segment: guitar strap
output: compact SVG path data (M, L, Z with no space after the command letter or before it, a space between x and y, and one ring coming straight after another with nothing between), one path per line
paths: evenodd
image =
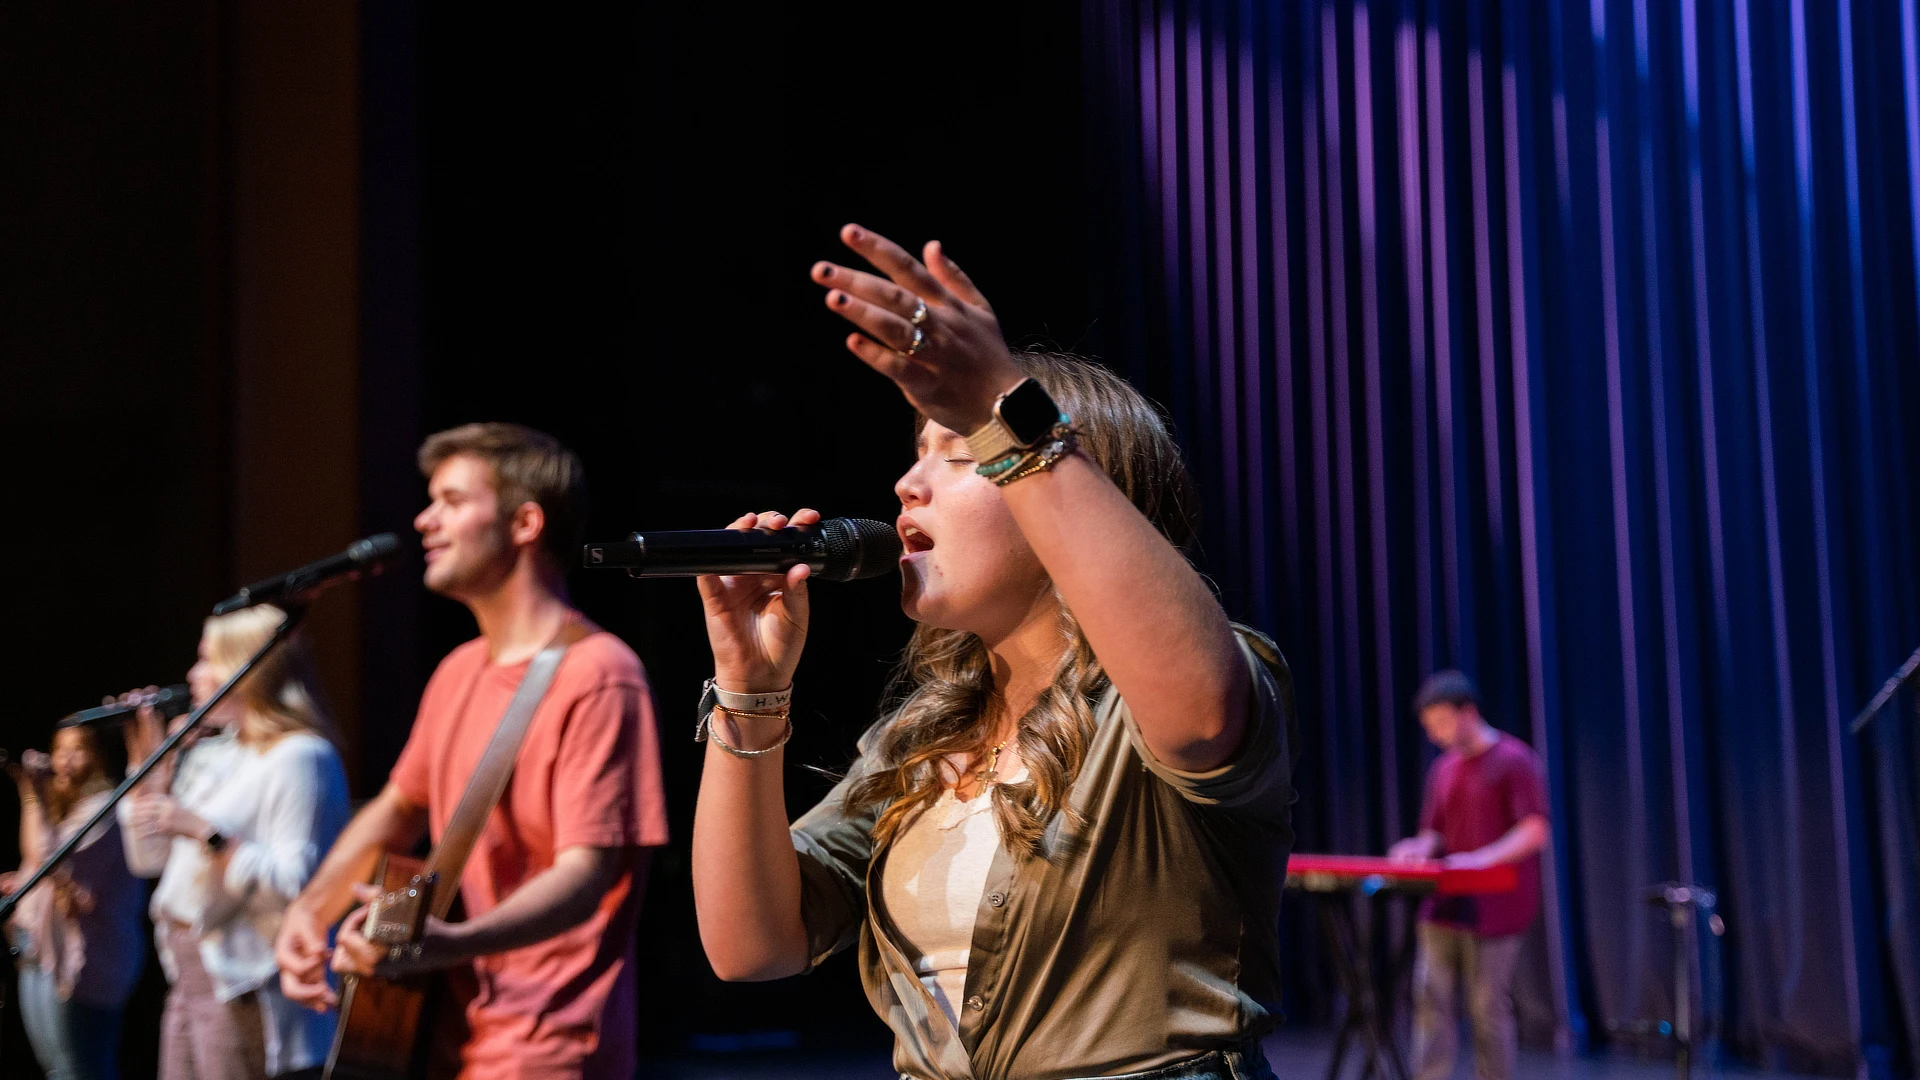
M428 858L423 874L438 874L430 913L444 920L454 903L463 869L491 813L504 794L516 762L518 750L568 648L596 629L574 614L550 643L530 661L529 666L477 765L437 845Z

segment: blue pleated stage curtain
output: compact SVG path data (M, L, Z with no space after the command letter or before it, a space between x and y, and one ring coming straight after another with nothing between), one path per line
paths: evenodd
M1554 810L1554 856L1535 956L1521 983L1525 1015L1580 1042L1671 1015L1673 933L1643 899L1648 885L1678 879L1718 889L1728 932L1720 951L1699 947L1708 990L1725 1003L1728 1046L1778 1065L1910 1074L1920 1019L1918 736L1911 706L1855 740L1847 721L1920 639L1920 362L1916 362L1916 254L1920 243L1920 58L1914 2L1659 0L1260 3L1088 0L1085 17L1094 242L1101 245L1098 350L1169 407L1207 491L1206 561L1236 614L1276 634L1294 663L1305 718L1300 848L1371 853L1414 828L1427 750L1406 702L1426 671L1459 665L1481 680L1493 720L1527 739L1545 756ZM1296 1007L1317 1012L1314 943L1294 927Z

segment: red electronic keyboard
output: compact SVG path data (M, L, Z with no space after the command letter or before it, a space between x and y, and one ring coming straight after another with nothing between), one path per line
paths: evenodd
M1357 1043L1363 1056L1360 1080L1407 1080L1408 1073L1395 1038L1395 1011L1411 968L1415 906L1409 903L1404 914L1410 922L1399 935L1401 947L1380 949L1388 970L1377 974L1374 967L1376 918L1356 918L1354 898L1388 900L1397 897L1466 897L1510 891L1518 887L1518 872L1514 865L1477 869L1451 869L1438 859L1399 863L1383 857L1301 854L1289 857L1286 887L1312 897L1325 936L1328 959L1339 982L1344 1006L1327 1075L1328 1080L1339 1080L1349 1044Z
M1448 869L1441 861L1397 862L1382 857L1298 854L1290 856L1286 886L1308 892L1321 893L1353 891L1368 895L1388 891L1446 896L1482 895L1509 891L1518 887L1517 867L1508 865L1479 869Z

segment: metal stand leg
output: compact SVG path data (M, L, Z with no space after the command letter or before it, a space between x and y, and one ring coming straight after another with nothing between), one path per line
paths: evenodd
M1712 891L1699 886L1668 882L1649 890L1646 897L1649 904L1666 910L1674 935L1674 1014L1670 1033L1674 1043L1677 1080L1690 1080L1697 1042L1692 1023L1694 958L1699 949L1696 933L1699 919L1716 938L1724 934L1724 923L1714 911L1716 897ZM1704 1002L1710 1016L1713 1008L1711 1002Z
M1348 894L1332 893L1318 895L1323 934L1333 957L1333 965L1348 1004L1336 1036L1326 1080L1339 1080L1350 1038L1358 1035L1365 1049L1359 1080L1408 1080L1404 1060L1400 1054L1388 1014L1381 1008L1380 989L1374 976L1369 938L1358 931Z
M1327 1073L1327 1080L1340 1080L1349 1038L1356 1028L1357 995L1354 985L1357 981L1352 970L1354 962L1350 949L1350 938L1343 925L1345 897L1335 894L1320 894L1316 897L1323 934L1337 979L1346 1000L1341 1023L1337 1030Z

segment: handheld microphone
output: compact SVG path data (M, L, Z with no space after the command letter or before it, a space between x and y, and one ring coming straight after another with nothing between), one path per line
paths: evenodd
M192 709L191 691L187 684L177 684L159 690L150 696L125 703L118 702L75 712L57 721L56 728L66 728L91 724L102 725L120 722L131 716L143 705L150 705L158 711L163 719L171 719Z
M870 519L834 518L811 525L772 530L702 530L632 533L626 542L590 544L583 548L583 565L590 568L625 568L633 577L680 577L714 574L782 574L795 565L807 563L816 579L846 581L874 577L896 570L903 546L894 526Z
M344 552L245 587L213 608L212 614L221 615L260 604L304 600L337 581L356 579L366 573L375 572L400 555L402 546L396 534L383 533L354 542Z

